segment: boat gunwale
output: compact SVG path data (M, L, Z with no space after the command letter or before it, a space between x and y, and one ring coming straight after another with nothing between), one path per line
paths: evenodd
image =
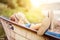
M12 24L18 26L16 27L20 27L23 28L32 32L37 33L37 31L29 28L23 26L18 24L17 23L12 21L8 19L3 16L0 16L0 20L1 19Z

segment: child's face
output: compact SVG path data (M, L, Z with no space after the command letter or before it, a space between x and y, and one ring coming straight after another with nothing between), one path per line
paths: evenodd
M10 20L15 21L13 22L17 22L18 21L16 17L14 16L17 14L13 14L10 18Z
M10 20L15 21L15 17L12 15L10 18Z

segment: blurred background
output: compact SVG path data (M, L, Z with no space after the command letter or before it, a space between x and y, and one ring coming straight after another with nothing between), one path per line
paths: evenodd
M26 12L31 9L37 8L41 11L42 11L44 15L47 15L49 10L53 10L55 12L53 13L58 13L59 14L60 12L60 0L0 0L0 16L3 15L1 16L5 16L9 18L14 12L20 12L18 11L22 12L20 11L25 12ZM3 29L1 23L0 25L0 40L5 38L6 37ZM57 16L56 18L58 18L58 20L60 20ZM57 15L59 16L60 18L60 15Z

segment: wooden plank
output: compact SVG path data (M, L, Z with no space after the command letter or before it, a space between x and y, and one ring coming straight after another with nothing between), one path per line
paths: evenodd
M46 37L37 35L35 32L28 30L19 26L18 28L17 24L15 25L16 24L11 24L15 26L13 26L14 30L11 30L10 27L9 23L6 22L8 21L2 20L1 21L1 22L5 31L5 32L7 36L8 40L47 40L45 39L50 40Z
M5 18L6 17L0 17L0 19L1 19L12 24L18 26L16 27L20 27L33 32L36 33L37 33L36 30L33 30L31 29L18 24L17 23Z
M1 20L1 22L3 26L5 32L7 36L8 40L15 40L10 36L12 36L11 33L13 31L11 31L9 26L6 21Z
M30 40L44 40L49 38L46 37L37 35L37 34L28 30L20 28L21 27L15 27L14 29L15 33L26 38Z
M22 36L20 36L17 34L15 34L15 40L28 40L28 39Z

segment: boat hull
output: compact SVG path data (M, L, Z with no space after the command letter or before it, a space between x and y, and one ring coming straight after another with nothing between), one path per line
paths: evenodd
M5 20L1 19L0 22L1 20L2 25L7 36L8 40L49 40L49 38L45 36L41 36L37 35L38 34L34 32L25 28L23 28L19 26L19 27L15 24L10 25L12 24L10 23Z

